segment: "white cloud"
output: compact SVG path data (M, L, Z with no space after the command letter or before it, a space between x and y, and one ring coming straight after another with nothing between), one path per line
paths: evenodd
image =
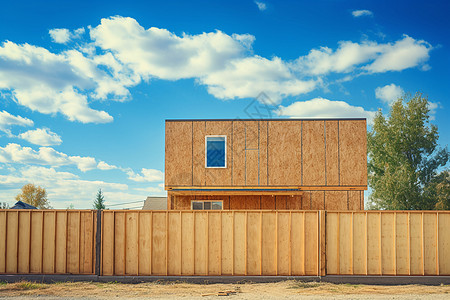
M6 111L2 110L4 111L0 111L0 131L6 132L6 133L10 134L10 128L13 126L24 126L22 127L29 126L33 126L34 124L32 120L20 116L16 116L12 115Z
M69 156L66 154L57 151L50 147L40 147L38 151L34 150L29 147L23 147L20 145L14 143L10 143L4 147L0 147L0 162L3 163L32 164L56 167L61 166L74 165L83 172L96 168L97 165L95 159L91 157Z
M297 101L285 107L280 105L277 114L281 116L287 116L293 118L367 118L370 124L375 114L375 111L365 111L363 107L352 106L343 101L334 101L322 98L316 98L306 101Z
M348 73L357 70L372 73L377 73L391 71L398 71L423 65L429 58L429 52L433 49L430 44L422 40L416 40L406 35L402 39L392 43L379 44L372 41L364 41L360 43L356 43L348 41L343 41L339 42L339 47L334 51L327 47L323 47L311 50L308 55L300 57L293 63L293 67L304 74L315 75L325 75L332 72L339 73Z
M47 128L37 128L39 129L31 130L27 131L18 135L19 138L26 140L31 143L42 146L60 145L62 142L61 137Z
M12 94L16 102L33 110L46 114L63 113L70 121L79 121L83 123L103 123L112 121L112 117L105 112L91 109L88 104L88 97L82 90L94 89L100 85L96 82L103 80L109 76L96 68L96 64L87 58L84 59L85 64L81 64L79 60L73 59L78 51L73 50L60 54L54 54L43 48L26 44L20 45L7 41L0 48L0 89L12 90ZM91 62L91 73L87 72L86 65Z
M374 62L364 68L365 69L371 72L376 73L391 71L400 71L408 68L412 68L420 65L429 59L429 53L432 49L432 46L428 43L422 40L416 40L406 35L402 39L392 44L383 44L381 54L376 58ZM428 70L430 66L426 65L424 70Z
M255 1L255 3L260 11L263 11L267 9L267 5L263 2L259 1Z
M63 44L67 43L70 39L70 32L68 29L62 28L60 29L50 29L49 32L50 35L53 41L53 42Z
M394 102L404 94L404 90L399 86L396 85L392 83L392 84L384 86L385 87L378 87L375 89L375 93L376 97L391 106L393 102Z
M80 38L85 32L85 28L79 28L75 30L72 32L69 30L65 28L57 28L53 29L50 29L49 32L53 42L63 44L65 44L71 40L74 39Z
M369 10L354 10L353 12L352 10L352 15L355 17L369 16L373 16L373 13Z
M128 179L129 179L133 181L140 182L152 182L163 181L164 179L164 173L158 170L154 169L149 169L143 168L142 167L141 174L137 174L131 170L127 171Z
M101 170L107 170L118 169L118 167L113 165L110 165L103 161L101 161L97 164L97 168Z

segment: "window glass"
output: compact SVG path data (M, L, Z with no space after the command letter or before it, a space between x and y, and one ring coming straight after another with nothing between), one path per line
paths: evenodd
M226 148L226 136L213 137L215 136L210 136L206 138L206 167L226 167L226 160L225 156Z
M203 202L197 201L193 201L192 205L192 209L195 210L202 210L203 208Z
M192 201L192 209L195 210L222 210L223 206L222 201Z
M210 210L211 208L211 202L207 201L205 201L204 204L204 209L206 210Z

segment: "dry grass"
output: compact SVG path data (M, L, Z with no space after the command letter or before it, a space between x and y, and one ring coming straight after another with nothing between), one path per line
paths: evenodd
M137 298L149 296L171 298L191 296L198 296L209 293L216 293L220 291L235 290L239 291L244 295L259 297L260 296L274 296L279 297L295 295L374 295L417 295L440 294L450 294L450 285L436 286L408 285L402 286L382 286L366 285L336 284L317 282L288 281L273 283L211 284L194 284L182 282L168 282L164 281L158 282L134 284L87 282L59 282L51 284L36 283L23 281L15 283L0 283L0 297L27 296L80 297L106 298L113 297L130 297Z

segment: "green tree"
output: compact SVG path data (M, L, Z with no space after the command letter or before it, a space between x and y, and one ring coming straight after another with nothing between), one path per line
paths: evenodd
M398 210L436 209L439 191L442 180L449 177L438 174L438 170L448 162L449 154L447 148L437 148L438 132L437 127L429 122L430 118L428 98L418 93L413 96L406 95L394 102L390 110L390 115L385 117L380 110L376 113L372 130L368 134L368 179L372 192L369 198L371 208Z
M104 202L105 202L103 193L102 192L100 188L97 193L96 197L94 201L94 206L93 204L94 209L105 209L105 205Z
M39 186L37 186L31 183L24 185L21 190L22 192L15 197L16 202L17 201L21 201L27 203L40 209L50 209L52 208L49 203L47 196L47 193L45 189Z
M9 209L9 204L5 202L0 202L0 209Z
M428 191L431 195L431 196L437 198L436 209L445 210L450 210L450 170L447 169L440 173L432 182Z

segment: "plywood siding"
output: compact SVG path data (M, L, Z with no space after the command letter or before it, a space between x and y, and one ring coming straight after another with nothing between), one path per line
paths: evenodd
M288 187L322 187L331 191L335 187L357 187L363 190L367 185L366 132L366 122L362 120L236 120L210 120L166 121L166 155L165 184L167 189L179 187L259 187L283 188ZM206 135L227 135L227 168L205 168L205 139Z
M367 186L367 160L366 162L367 152L366 123L365 121L357 121L341 120L339 123L339 143L340 147L339 156L340 184L344 186Z
M182 186L192 185L192 145L193 147L192 138L192 133L193 131L192 122L186 122L178 123L166 122L166 136L165 153L166 157L165 174L166 185L184 185Z
M268 185L275 186L297 185L298 187L301 183L301 139L301 122L295 122L272 121L268 123L268 174L269 180Z
M302 185L309 186L324 186L326 181L325 142L325 121L302 121L302 152L303 176Z

